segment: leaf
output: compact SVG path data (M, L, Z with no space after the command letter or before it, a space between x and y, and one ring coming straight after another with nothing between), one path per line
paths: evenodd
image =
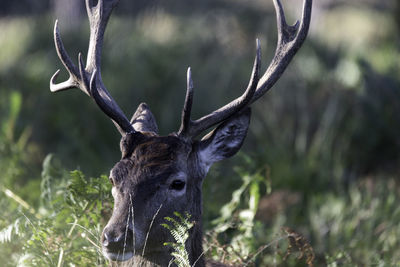
M0 231L0 243L6 243L12 241L13 231L15 235L19 235L19 233L20 219L16 219L13 224L11 224Z

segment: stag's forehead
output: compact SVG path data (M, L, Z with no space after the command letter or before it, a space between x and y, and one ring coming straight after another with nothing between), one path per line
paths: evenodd
M137 163L142 163L158 161L169 161L177 159L181 156L186 155L190 152L190 146L180 138L173 136L168 136L164 137L153 137L147 138L141 143L136 146L132 154L132 159Z
M171 175L175 176L185 170L187 162L187 159L191 150L191 145L177 137L173 136L161 137L155 136L147 138L137 145L129 158L126 158L117 163L111 171L109 175L118 181L125 180L125 181L129 180L136 184L146 180L149 182L161 181L168 179Z
M152 137L145 140L141 143L137 145L132 154L131 159L135 167L136 179L147 176L157 177L161 178L162 177L166 178L170 175L181 171L181 169L186 167L187 158L191 150L189 144L174 136L169 136L165 137Z

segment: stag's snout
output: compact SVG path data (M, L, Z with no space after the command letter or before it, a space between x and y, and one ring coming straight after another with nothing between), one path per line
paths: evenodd
M119 232L114 229L106 227L103 232L102 237L102 246L103 254L109 259L113 261L124 261L129 259L133 257L134 253L134 244L133 231L128 228L122 229Z

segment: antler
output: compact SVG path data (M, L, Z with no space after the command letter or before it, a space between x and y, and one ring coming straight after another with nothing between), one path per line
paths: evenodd
M119 0L86 0L86 6L90 27L90 37L86 67L84 65L81 53L78 56L78 69L74 64L65 49L61 39L58 27L58 21L55 22L54 31L54 40L58 56L69 74L68 80L58 84L55 82L61 70L57 70L50 80L50 91L55 92L66 90L73 88L78 88L90 97L94 99L97 104L106 115L110 117L122 135L135 132L131 124L110 94L107 90L102 81L101 74L101 53L103 42L104 34L108 20L114 7L118 4Z
M183 111L182 112L182 120L180 129L178 135L193 138L205 130L223 121L242 110L247 106L254 102L268 91L276 82L280 77L294 56L302 45L307 35L311 18L312 0L304 0L301 22L297 21L294 25L290 26L286 22L284 11L280 0L273 0L277 18L278 39L275 54L269 66L263 76L259 80L259 70L261 54L259 42L257 39L257 53L250 82L248 87L243 95L222 107L203 117L194 121L190 119L193 94L193 84L191 80L191 72L189 67L188 74L188 87Z

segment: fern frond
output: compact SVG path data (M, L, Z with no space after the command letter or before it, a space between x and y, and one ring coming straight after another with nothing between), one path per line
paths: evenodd
M15 235L19 236L20 234L20 219L18 218L11 224L4 228L0 231L0 243L4 243L11 242L12 240L13 235Z
M174 212L174 214L177 218L176 219L171 217L165 217L165 220L171 224L162 224L162 226L169 230L171 234L175 241L176 242L167 242L163 244L171 247L175 250L170 254L174 257L173 262L179 267L191 267L188 254L186 250L185 245L186 242L189 237L189 230L193 227L194 223L190 219L190 214L186 213L184 217L179 212Z

